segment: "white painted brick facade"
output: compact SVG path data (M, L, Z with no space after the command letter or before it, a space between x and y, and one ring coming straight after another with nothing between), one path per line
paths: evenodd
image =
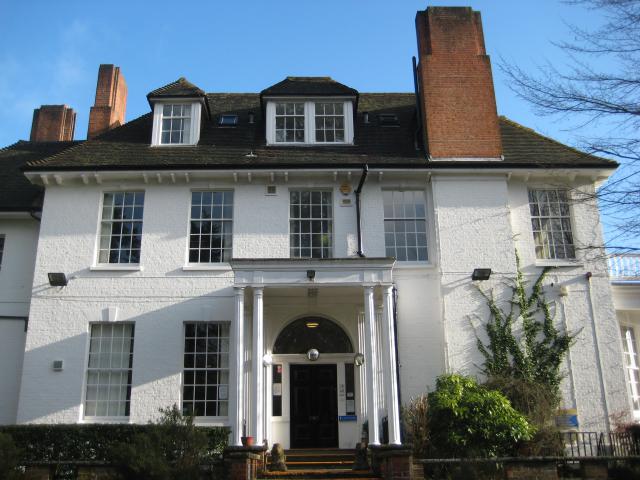
M233 321L233 272L229 269L202 271L185 270L191 188L225 188L234 190L234 258L287 258L289 254L289 188L331 188L334 193L334 257L353 256L357 247L355 207L340 207L342 175L335 182L328 173L277 181L278 195L265 196L265 182L254 178L252 183L219 180L150 184L122 181L114 184L90 185L69 182L47 188L38 247L17 421L21 423L47 422L70 423L83 421L82 409L90 322L103 322L108 308L117 307L117 321L135 321L135 340L131 422L145 422L157 416L158 409L180 402L184 321L200 320ZM516 247L519 251L525 273L532 278L541 270L536 265L530 223L526 183L503 175L475 176L433 174L429 183L425 175L396 178L386 174L382 182L371 174L362 194L362 222L365 254L369 257L385 256L381 188L424 188L428 204L429 264L395 266L394 279L398 289L398 336L402 397L404 401L433 387L436 376L446 371L476 374L482 360L476 348L476 334L489 314L470 278L473 268L488 267L495 273L481 286L501 292L503 280L514 276ZM620 338L604 259L581 259L579 266L559 268L550 274L550 296L563 304L558 310L558 325L581 331L570 357L571 368L564 383L565 406L578 408L582 429L606 430L608 415L630 409L623 375ZM145 201L141 271L94 270L102 191L145 189ZM340 323L357 343L357 315L362 309L362 293L346 292L341 297L312 299L298 292L278 296L265 291L265 346L269 351L281 326L303 314L324 314ZM572 208L576 239L586 242L602 240L597 209L580 203ZM53 271L64 272L71 278L66 288L49 287L46 274ZM351 447L360 433L341 426L341 446ZM51 363L61 358L66 366L62 372L52 372ZM569 286L569 297L557 297L558 284ZM273 434L287 430L274 421ZM587 271L594 273L589 282L584 275ZM247 301L247 315L251 315L251 304Z

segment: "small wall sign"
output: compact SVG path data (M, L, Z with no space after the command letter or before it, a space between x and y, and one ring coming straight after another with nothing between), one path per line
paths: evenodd
M353 422L357 421L357 415L345 415L343 416L338 416L339 423L340 422Z

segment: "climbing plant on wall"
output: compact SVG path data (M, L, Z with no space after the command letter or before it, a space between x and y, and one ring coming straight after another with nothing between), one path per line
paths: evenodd
M479 289L490 311L490 320L484 325L488 340L486 344L478 337L477 346L484 358L482 369L489 379L489 383L496 379L502 379L502 383L523 384L543 388L544 395L550 399L552 406L556 407L560 400L561 364L577 334L558 330L554 324L555 310L553 303L546 300L543 286L550 267L544 268L530 288L521 269L519 256L516 250L516 275L510 286L511 296L506 309L495 297L493 291L486 292Z

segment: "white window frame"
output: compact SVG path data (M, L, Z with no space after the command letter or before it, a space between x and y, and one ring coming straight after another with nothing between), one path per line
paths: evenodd
M234 229L235 201L236 197L234 189L195 189L190 191L189 202L189 211L188 215L189 219L187 238L187 244L186 265L189 266L201 267L214 266L225 266L229 265L229 261L224 260L222 256L220 262L193 262L190 260L191 246L191 235L193 235L191 227L191 221L206 221L211 220L212 222L217 221L224 223L228 222L231 226L231 259L233 255ZM192 217L193 197L193 193L227 193L231 192L233 196L233 202L231 206L232 211L230 219L195 219ZM201 233L197 235L201 237Z
M164 99L155 101L153 111L153 119L152 146L165 147L179 147L196 145L199 141L201 117L201 102L190 99L176 98L171 99ZM164 144L161 142L162 138L163 107L170 104L182 104L191 106L191 116L189 136L189 142L180 144Z
M84 380L82 410L83 420L89 422L128 422L131 417L131 410L133 387L133 382L127 384L129 391L129 395L127 400L129 404L129 414L120 416L112 415L105 416L101 415L87 415L88 389L90 385L88 381L90 372L95 371L127 371L128 375L132 378L133 370L133 360L135 345L135 322L93 322L89 324L87 352L85 375ZM130 350L131 360L130 366L123 368L110 368L90 367L91 352L92 329L96 326L104 326L106 325L112 326L123 325L131 325L132 329ZM100 387L103 384L95 384ZM113 353L113 349L109 353Z
M409 221L424 220L425 228L425 240L426 258L422 260L401 260L395 259L401 264L428 264L430 261L430 246L434 243L430 237L429 220L427 195L425 190L418 188L401 188L385 187L382 190L384 196L384 192L401 192L399 193L411 192L419 194L424 208L424 217L397 217L387 218L387 217L384 211L384 197L383 200L383 221L385 254L388 247L386 240L386 221ZM395 245L396 236L394 231L394 249L397 253L397 248ZM417 237L416 240L416 245L410 248L417 249L422 246L417 245ZM416 237L419 232L416 231Z
M231 349L233 348L231 342L231 321L186 321L183 326L183 331L182 340L183 344L182 367L181 379L180 402L181 411L184 412L184 408L185 398L184 394L186 385L185 378L185 372L188 370L194 372L194 383L189 385L196 386L195 379L196 370L205 370L205 375L207 370L223 371L227 371L227 415L203 416L194 416L200 421L204 420L221 421L225 420L229 418L230 398L231 385L235 380L231 378ZM227 364L226 368L216 367L217 368L197 367L194 352L194 367L185 367L186 345L187 338L199 338L197 337L186 337L187 325L191 324L195 325L202 324L208 326L209 324L226 325L227 327L228 337L217 337L219 344L221 338L226 338L228 343L227 352L218 352L218 354L223 353L227 353ZM218 388L218 398L219 396L219 386L225 384L218 383L214 385ZM204 388L215 386L205 382ZM195 390L192 401L195 405ZM206 341L210 338L207 333ZM206 397L204 401L206 404Z
M317 97L310 98L288 97L274 97L267 100L266 111L266 140L268 145L285 146L303 146L307 145L322 146L331 146L352 145L354 136L353 117L353 98ZM344 142L316 142L315 135L315 103L343 103L344 121ZM304 142L276 142L276 104L281 102L294 103L304 103L305 129Z
M146 199L146 191L142 189L134 189L120 191L112 190L105 190L101 192L100 205L100 215L98 221L98 229L96 247L96 268L115 269L139 269L142 262L142 240L144 232L144 211ZM103 236L102 231L103 224L108 223L113 224L114 221L123 223L127 219L119 220L113 218L105 219L104 214L105 205L104 204L105 195L110 194L126 194L128 193L144 193L144 198L142 207L143 211L143 218L138 220L131 219L129 222L140 222L141 226L140 241L140 255L139 262L131 262L127 263L123 262L100 262L100 254L103 249L101 241ZM112 234L110 232L109 239L111 240ZM112 250L109 247L108 251Z
M572 197L569 189L539 185L529 185L527 189L527 206L529 210L529 226L531 230L531 238L533 245L535 258L537 264L572 264L577 260L576 241L574 219L574 214L572 206ZM568 218L572 240L571 246L574 248L573 256L559 257L556 255L553 257L539 257L536 251L535 233L533 227L533 219L537 219L548 218L560 218L558 219ZM531 212L531 206L530 193L533 191L563 191L566 195L568 211L568 217L564 215L556 216L534 216ZM569 244L563 243L563 247Z
M333 189L313 188L303 188L305 187L295 188L292 187L289 191L288 210L289 208L289 258L296 258L317 259L322 258L334 258L335 240L335 211L334 206L335 202ZM299 250L301 249L300 245L294 247L292 241L293 231L292 233L291 224L295 221L307 221L311 222L318 221L328 221L331 228L329 253L326 257L311 257L296 256L292 255L292 251L294 248ZM328 193L331 201L331 210L329 218L325 218L317 217L313 218L301 217L301 214L296 217L291 215L291 210L292 206L291 201L291 192L308 192L313 193L317 192L321 194L324 193ZM310 229L309 236L314 234ZM300 241L302 233L297 233L300 237ZM311 250L312 243L310 243L309 249ZM310 206L314 204L311 202ZM303 205L301 203L297 205Z
M640 371L640 362L639 353L637 350L639 344L635 326L623 323L620 326L623 345L623 352L624 360L623 364L625 372L625 379L631 400L635 419L640 419L640 408L637 409L635 407L636 402L640 406L640 383L632 382L631 374L631 370ZM630 334L633 338L628 338ZM635 347L635 351L631 350Z

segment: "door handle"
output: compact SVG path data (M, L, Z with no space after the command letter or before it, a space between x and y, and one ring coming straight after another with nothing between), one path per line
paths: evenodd
M309 419L310 422L314 422L314 423L318 421L319 420L319 416L310 416Z

